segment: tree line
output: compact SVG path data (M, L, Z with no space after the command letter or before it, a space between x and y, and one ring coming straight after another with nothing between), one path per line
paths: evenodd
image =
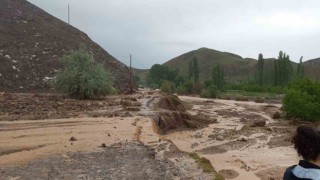
M172 69L165 65L156 64L150 69L146 82L148 86L165 90L167 92L172 93L176 92L180 94L198 94L207 97L216 97L220 92L224 92L226 90L238 90L268 92L276 92L278 93L283 92L284 88L292 79L304 77L303 57L302 56L295 72L289 55L282 51L280 51L277 59L267 62L266 61L261 53L258 56L258 60L254 71L253 78L249 78L249 80L236 84L229 84L225 81L225 77L228 75L225 71L225 67L219 63L214 65L211 70L211 76L206 78L202 83L200 80L200 71L197 57L193 57L188 63L188 71L186 76L182 76L177 69Z

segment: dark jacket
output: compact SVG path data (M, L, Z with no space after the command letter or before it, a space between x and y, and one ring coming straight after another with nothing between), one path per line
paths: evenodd
M294 175L293 170L296 166L296 165L289 167L286 171L284 175L284 176L283 180L313 180L311 179L303 178L299 178ZM313 164L303 160L302 159L299 163L299 167L300 166L307 169L319 169L320 171L320 167L317 166Z

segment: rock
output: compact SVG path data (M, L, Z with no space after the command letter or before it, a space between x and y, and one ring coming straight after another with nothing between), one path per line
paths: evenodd
M105 143L103 143L102 142L101 147L106 148L107 147Z
M241 122L245 123L246 122L248 121L244 118L241 118L240 121Z
M254 123L250 126L253 127L264 127L266 124L266 120L260 119L256 119L252 122Z
M216 137L216 140L221 141L223 141L223 137L224 136L220 135Z
M140 111L140 108L139 107L129 106L131 107L126 107L125 110L128 111Z
M77 139L76 138L72 136L69 140L70 141L77 141Z
M191 149L192 148L199 146L199 144L197 143L192 143L191 145Z
M281 115L279 111L278 111L274 113L272 117L274 119L280 119L281 117Z
M227 170L220 170L218 173L222 175L224 178L229 179L233 179L238 177L239 175L239 173L234 170L230 169L225 169Z
M243 138L241 138L237 141L247 142L247 139Z

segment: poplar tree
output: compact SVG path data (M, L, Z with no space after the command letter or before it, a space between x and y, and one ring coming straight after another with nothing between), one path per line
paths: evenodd
M263 85L263 77L264 71L263 73L264 67L264 61L263 56L260 52L258 59L257 69L258 73L257 76L258 74L258 83L259 85Z
M297 76L299 77L303 77L304 75L304 68L302 60L303 60L303 55L300 59L300 61L297 67Z
M189 63L189 68L188 66L189 70L188 75L189 80L191 80L193 76L193 64L191 60Z
M198 61L196 57L193 58L193 64L192 62L193 67L193 71L194 83L198 83L199 81L199 70Z
M223 91L224 87L223 88L224 84L224 71L221 65L219 64L217 64L217 65L213 67L212 74L212 79L213 83L217 88L219 91Z

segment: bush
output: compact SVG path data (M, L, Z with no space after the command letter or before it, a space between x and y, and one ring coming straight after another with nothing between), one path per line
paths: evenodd
M248 97L243 96L239 95L240 96L236 96L235 99L237 101L249 101Z
M210 85L210 86L202 90L201 94L200 95L201 97L206 98L216 98L218 95L218 90L216 86L212 85Z
M186 94L187 92L187 88L185 86L181 85L179 85L176 89L177 94L182 95Z
M256 103L264 103L264 99L260 97L257 97L255 100Z
M310 121L316 121L320 120L320 84L307 79L298 79L288 84L283 101L283 106L282 108L288 117L295 117Z
M175 92L175 86L173 82L167 81L163 81L160 88L162 92L168 93L171 94Z
M115 90L112 86L112 82L109 74L101 64L94 63L93 57L88 54L83 47L78 50L74 51L69 54L64 56L62 62L64 67L60 69L57 74L55 84L56 88L74 98L83 99L87 99L94 98L102 96L113 93Z

